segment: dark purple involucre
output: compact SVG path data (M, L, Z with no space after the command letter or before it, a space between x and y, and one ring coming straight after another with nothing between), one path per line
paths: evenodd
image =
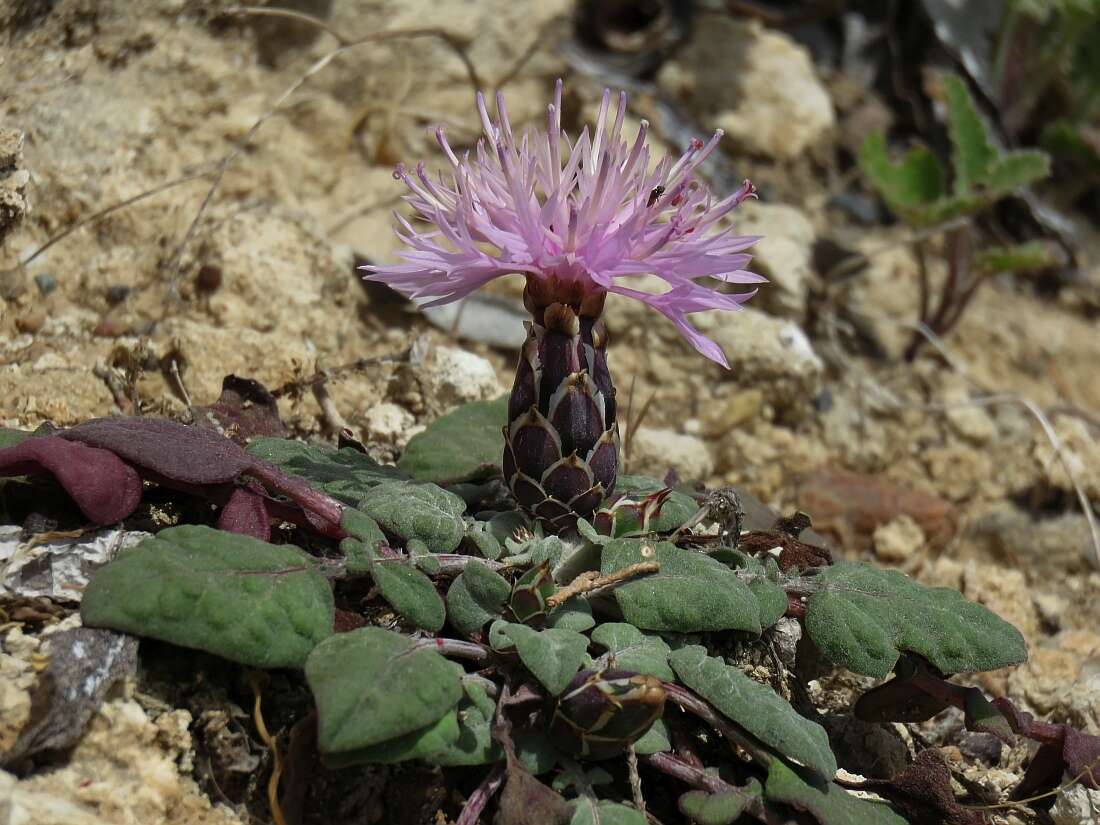
M615 392L606 363L607 334L601 321L579 316L562 304L554 304L542 314L542 323L529 323L528 336L521 353L509 404L509 422L505 429L504 476L519 504L555 530L573 527L578 516L589 518L605 497L613 490L617 473L619 440L616 418Z

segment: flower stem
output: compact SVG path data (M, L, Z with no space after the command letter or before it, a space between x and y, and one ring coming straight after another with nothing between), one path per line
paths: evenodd
M486 805L503 783L505 776L505 762L497 762L468 798L457 820L455 825L476 825Z

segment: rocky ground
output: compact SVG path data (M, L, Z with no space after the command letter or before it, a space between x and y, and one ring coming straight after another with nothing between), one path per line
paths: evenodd
M174 417L215 398L227 373L256 379L279 392L282 418L297 434L324 437L345 424L382 456L392 456L418 427L461 401L497 397L509 386L515 352L489 339L478 312L498 312L514 327L515 283L492 290L503 305L469 307L470 317L432 322L384 291L363 288L355 263L392 260L391 210L399 205L392 164L435 156L431 126L444 121L453 144L470 143L478 131L468 67L446 43L458 44L484 87L504 87L514 124L540 117L553 77L564 76L572 121L591 119L602 88L561 45L569 37L572 2L430 3L373 0L303 3L312 14L325 13L330 32L282 19L228 13L221 0L70 0L41 4L17 1L0 14L0 424L24 428L137 410ZM853 184L836 159L888 112L846 78L817 71L804 48L780 32L723 17L710 20L633 100L633 112L676 146L685 123L701 133L720 126L728 133L717 177L750 175L762 194L733 217L740 232L764 235L754 266L772 280L739 316L696 316L731 357L729 372L700 359L661 318L632 303L610 300L611 363L629 421L629 469L740 487L781 509L801 508L850 555L877 559L987 604L1022 630L1032 651L1027 666L986 677L984 686L1050 718L1100 734L1100 569L1077 492L1100 504L1100 408L1095 319L1079 296L1039 297L1028 284L1007 278L983 289L938 356L929 348L912 364L900 360L917 302L917 265L901 228L868 223L837 201ZM251 736L246 713L219 718L161 704L131 684L103 710L63 767L24 780L0 771L0 801L28 822L233 822L238 818L196 763L195 738ZM18 619L9 612L0 621L0 751L26 718L36 662L49 633L74 621L53 616ZM946 744L960 775L1001 790L1019 776L1022 753L989 768L959 743L956 730L930 729L928 736ZM829 280L824 241L867 255L866 265L844 280ZM1066 823L1091 803L1077 791L1058 802ZM371 32L416 29L434 27L410 39L356 41ZM1097 249L1078 252L1086 280L1100 278Z

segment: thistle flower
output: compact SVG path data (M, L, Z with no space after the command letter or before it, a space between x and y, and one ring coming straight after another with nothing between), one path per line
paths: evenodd
M495 278L515 273L526 276L524 300L533 318L521 356L509 407L504 472L519 503L556 528L567 526L579 515L588 516L613 488L619 460L614 391L605 358L607 335L600 317L608 291L640 300L669 318L701 355L728 367L722 349L692 326L687 315L709 309L735 310L754 293L724 293L700 279L726 283L757 283L765 279L743 269L751 258L745 251L758 239L720 230L717 222L755 192L748 180L733 194L716 202L694 173L722 138L720 130L706 143L696 139L679 158L664 157L651 168L645 120L632 144L621 137L627 98L622 92L609 129L610 91L605 91L594 133L585 128L574 143L561 131L561 84L559 80L548 113L546 133L531 129L516 139L501 94L497 98L498 122L491 120L482 94L476 99L485 137L477 143L475 158L455 154L441 126L435 134L452 171L433 182L420 163L413 175L400 165L393 175L410 189L406 199L428 227L421 230L399 215L402 264L371 267L367 279L381 281L428 307L459 300ZM631 278L653 274L669 285L658 295L629 286Z

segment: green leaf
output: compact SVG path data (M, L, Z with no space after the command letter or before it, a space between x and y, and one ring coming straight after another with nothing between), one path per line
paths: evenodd
M501 760L503 753L498 743L493 740L491 730L496 708L495 703L486 693L484 687L475 682L468 682L464 684L466 695L458 705L457 714L459 734L455 741L442 750L421 756L429 763L442 766L465 766L489 764Z
M929 222L923 215L925 209L945 195L945 183L942 169L936 158L928 149L921 147L911 149L900 162L895 163L890 159L884 133L871 133L865 140L860 150L859 165L864 174L890 207L901 216L916 223Z
M835 774L837 767L826 732L821 726L801 716L769 687L755 682L735 667L726 664L720 659L707 656L706 649L700 646L688 646L672 652L670 659L673 668L682 683L711 703L725 716L773 750L808 767L828 779Z
M738 550L734 550L730 553L731 561L725 562L738 571L759 604L760 623L762 628L769 628L776 624L786 613L788 606L787 594L778 583L778 567L774 559L768 557L767 563Z
M426 729L440 721L463 698L462 669L433 650L397 633L375 627L367 627L332 636L313 650L305 664L306 677L317 703L319 749L326 754L356 751Z
M369 489L383 483L405 479L406 475L396 468L378 464L366 454L352 448L336 450L313 446L294 440L265 437L253 439L246 448L252 455L274 464L291 474L304 478L315 488L321 490L345 503L354 505Z
M599 801L590 797L584 796L577 799L574 815L570 821L570 825L646 825L647 821L645 815L634 808L625 805L604 800Z
M371 570L372 577L382 596L398 613L418 627L435 633L442 628L446 618L446 608L431 579L405 561L376 559Z
M468 527L466 535L481 556L490 560L498 560L503 552L503 546L489 530L484 522L475 522Z
M550 741L547 735L543 730L529 728L516 730L513 734L513 739L516 749L516 754L522 766L533 775L541 775L555 768L563 760L563 755Z
M582 596L574 596L549 612L546 617L546 627L557 628L582 632L589 631L596 623L587 599Z
M1042 241L1035 241L1015 245L988 247L976 252L971 267L977 272L990 275L1009 272L1025 272L1039 270L1059 265L1061 260L1056 247Z
M483 401L466 404L436 420L410 440L398 463L400 469L414 478L441 484L482 478L500 472L504 447L503 428L506 424L508 397L504 396L493 401Z
M465 533L465 524L461 517L466 505L460 498L434 484L417 482L391 482L374 487L358 501L358 508L376 520L383 529L409 542L422 541L433 553L450 553L457 548Z
M1046 153L1034 150L1012 152L1001 157L988 169L986 175L980 182L985 188L988 196L991 200L1011 193L1050 175L1050 158Z
M666 752L672 750L668 729L663 719L657 718L650 727L634 744L635 752L639 755L647 755L660 752Z
M461 574L455 578L447 592L447 616L452 625L464 635L470 636L478 632L489 620L499 617L511 592L511 586L507 580L490 570L478 560L471 560Z
M293 546L276 546L249 537L200 526L181 526L166 529L137 545L95 573L84 594L80 613L85 626L109 628L202 650L254 667L300 667L312 649L333 633L334 605L332 592L315 559Z
M680 811L697 825L732 825L751 802L761 796L763 789L758 780L750 779L749 783L743 788L714 794L699 790L688 791L680 797L678 803Z
M608 650L598 661L597 668L620 669L650 675L666 681L673 681L675 677L668 661L670 647L660 636L643 633L630 623L606 623L598 626L591 634L592 642Z
M1028 654L1021 633L983 606L969 601L954 589L925 587L897 571L880 569L856 562L842 562L827 568L813 579L818 591L809 597L804 625L807 633L828 660L855 672L879 678L889 675L902 650L917 653L945 674L991 670L1023 662Z
M809 812L822 825L908 825L907 821L896 813L885 803L861 799L849 793L835 783L805 778L795 769L779 760L771 760L765 785L765 796L769 801L783 803L801 811Z
M0 449L16 445L34 434L29 431L25 431L3 427L0 427Z
M990 169L998 157L998 151L992 144L985 126L975 106L965 81L956 74L947 74L944 79L946 97L948 130L952 145L952 157L954 172L954 190L960 194L965 194L984 181Z
M761 632L759 606L753 593L735 574L722 564L699 553L679 548L668 542L648 543L638 539L617 539L602 548L601 572L605 576L635 563L657 561L661 571L615 587L614 595L626 621L643 630L682 632L697 632L727 630L745 630L757 635Z
M345 570L351 576L362 576L370 573L372 556L377 555L378 544L387 540L378 523L364 513L352 507L344 509L341 521L341 528L350 536L340 542L340 549L345 555Z
M337 753L327 754L324 760L327 768L336 769L359 764L390 764L418 759L430 760L439 754L448 752L459 740L461 735L458 711L453 709L448 711L437 721L403 736L363 748Z
M586 637L574 631L554 628L538 631L525 625L506 622L498 631L513 641L522 662L551 695L558 695L567 685L583 664L588 643Z

